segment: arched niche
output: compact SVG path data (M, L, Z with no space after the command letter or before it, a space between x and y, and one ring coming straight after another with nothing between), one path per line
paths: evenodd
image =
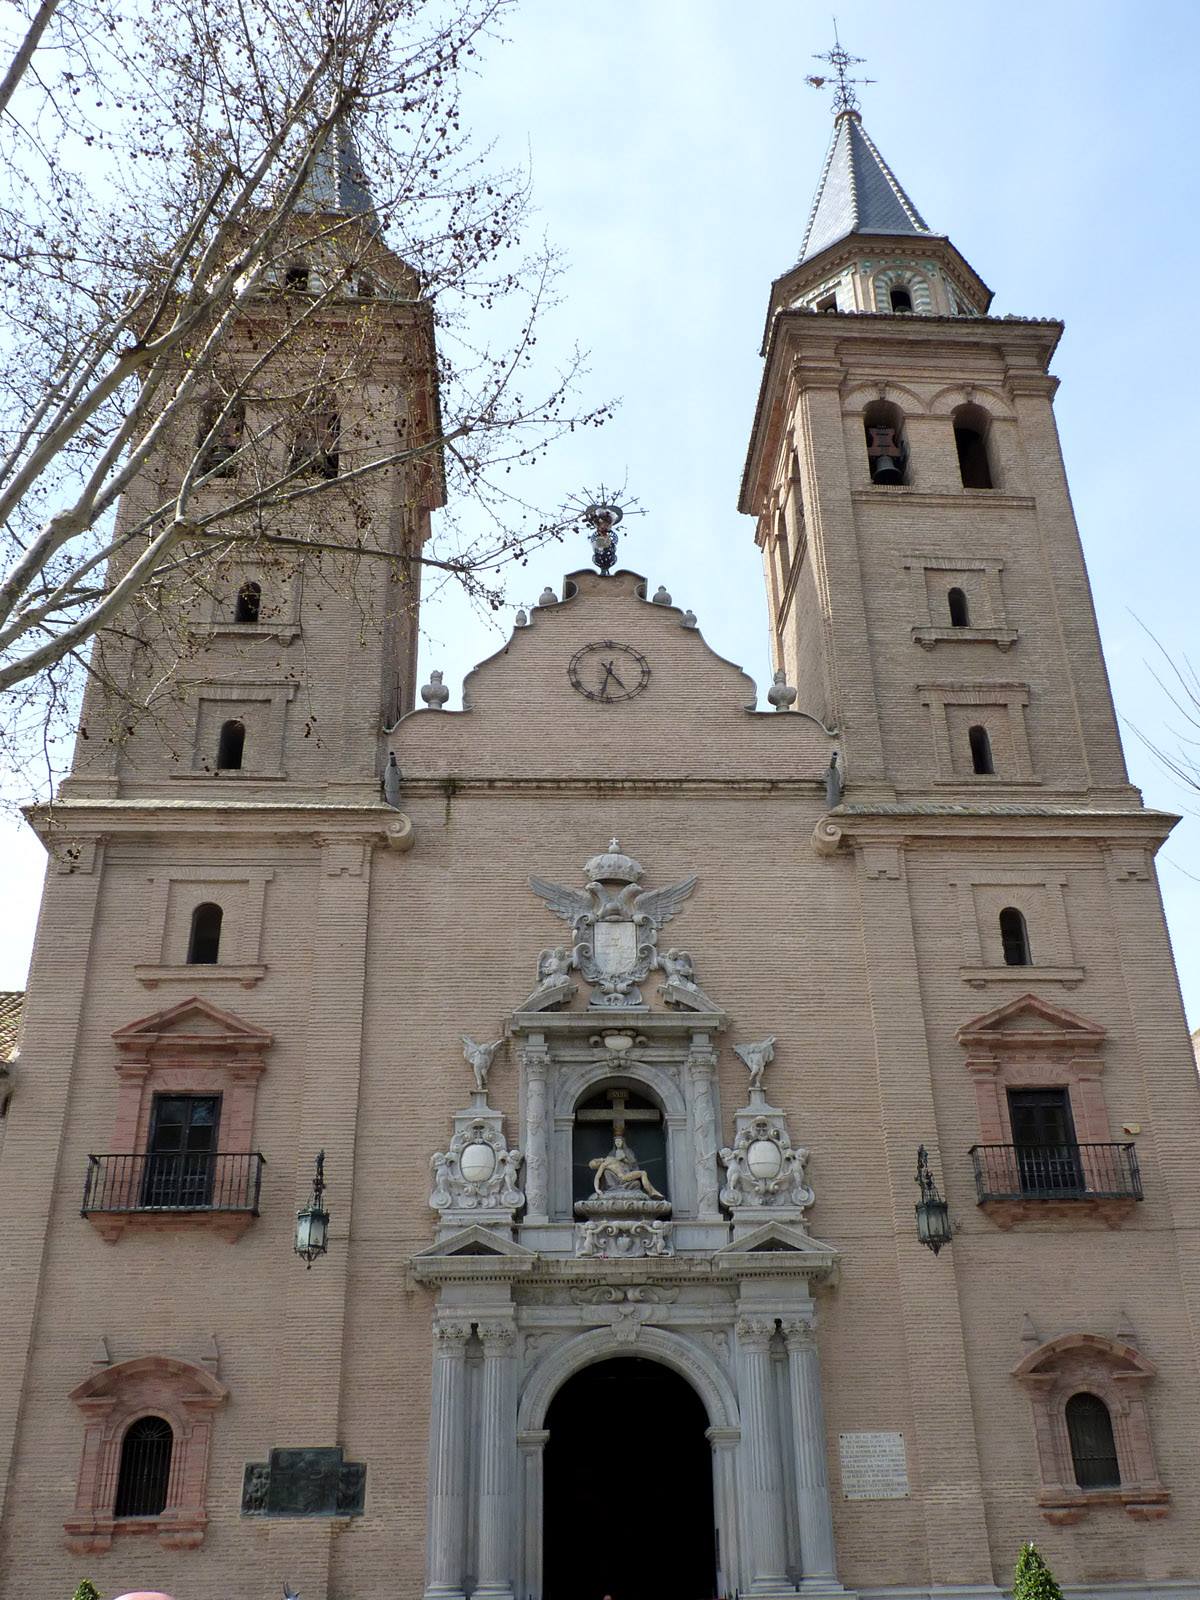
M626 1088L654 1104L661 1110L666 1140L668 1191L676 1217L694 1212L696 1187L689 1128L688 1104L677 1071L668 1066L623 1057L617 1059L606 1049L593 1060L566 1068L555 1081L551 1150L551 1214L564 1221L572 1216L573 1199L572 1186L573 1144L576 1110L604 1088ZM635 1150L637 1135L631 1135Z

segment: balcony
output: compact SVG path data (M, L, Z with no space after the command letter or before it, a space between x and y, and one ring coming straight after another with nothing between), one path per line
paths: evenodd
M264 1159L261 1153L140 1153L89 1155L81 1213L107 1241L114 1242L130 1226L160 1228L211 1228L231 1240L240 1236L258 1214Z
M1075 1143L1053 1145L977 1145L971 1148L979 1205L1004 1227L1016 1221L1055 1216L1079 1215L1081 1205L1113 1226L1144 1197L1135 1147L1132 1143Z

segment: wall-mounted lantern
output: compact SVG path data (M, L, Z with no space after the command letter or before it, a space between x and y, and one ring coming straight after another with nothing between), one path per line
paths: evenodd
M295 1252L305 1260L307 1269L311 1269L312 1261L327 1251L329 1214L322 1203L325 1188L324 1173L324 1151L320 1150L317 1156L312 1192L308 1202L297 1214L295 1237Z
M929 1167L927 1152L923 1145L918 1148L916 1181L921 1189L921 1197L915 1207L918 1240L936 1255L943 1246L951 1242L952 1230L947 1202L941 1196Z

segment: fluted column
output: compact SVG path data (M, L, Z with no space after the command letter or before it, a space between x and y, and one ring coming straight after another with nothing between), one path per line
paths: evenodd
M687 1063L692 1085L692 1105L697 1206L697 1216L705 1221L720 1218L715 1096L714 1089L716 1053L710 1049L698 1047L694 1044L688 1055Z
M523 1530L523 1594L531 1600L541 1600L543 1577L544 1447L549 1438L548 1429L527 1430L517 1436L517 1443L522 1456Z
M426 1597L430 1600L462 1600L465 1557L466 1464L465 1445L466 1344L470 1335L470 1323L446 1321L434 1324L435 1344L430 1433L428 1548Z
M705 1431L713 1452L714 1504L718 1538L719 1571L718 1575L719 1593L730 1594L741 1588L740 1547L738 1524L737 1453L742 1433L739 1428L711 1426Z
M786 1554L780 1467L772 1426L773 1388L769 1344L775 1328L772 1320L746 1317L737 1323L740 1380L739 1387L746 1486L748 1495L747 1520L749 1535L748 1564L751 1594L773 1594L794 1589L785 1576Z
M535 1222L548 1220L548 1156L547 1129L549 1054L543 1047L527 1046L522 1052L525 1082L522 1136L525 1153L526 1220Z
M827 1473L825 1434L818 1349L812 1323L801 1319L784 1323L793 1428L796 1490L803 1580L835 1581L835 1555L832 1512Z
M480 1322L476 1328L483 1350L479 1440L478 1575L474 1596L511 1597L513 1593L512 1576L512 1487L514 1460L515 1418L512 1414L511 1360L516 1327L508 1322Z

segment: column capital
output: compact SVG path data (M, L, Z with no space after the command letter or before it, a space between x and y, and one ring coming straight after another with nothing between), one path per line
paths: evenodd
M711 1426L705 1430L705 1435L715 1450L735 1450L741 1440L741 1431L740 1427L724 1426Z
M804 1351L816 1349L816 1335L813 1321L805 1318L789 1318L782 1321L782 1330L788 1351Z
M492 1321L479 1321L476 1325L477 1334L487 1356L504 1356L510 1352L516 1337L516 1328L514 1322L502 1320Z
M762 1317L741 1317L736 1324L736 1332L739 1344L743 1348L749 1350L765 1350L776 1330L775 1320Z
M519 1449L528 1453L539 1453L544 1447L550 1436L549 1429L535 1429L517 1432L516 1441Z
M471 1325L469 1321L447 1320L438 1320L434 1325L435 1348L439 1354L449 1357L462 1355L471 1332Z

